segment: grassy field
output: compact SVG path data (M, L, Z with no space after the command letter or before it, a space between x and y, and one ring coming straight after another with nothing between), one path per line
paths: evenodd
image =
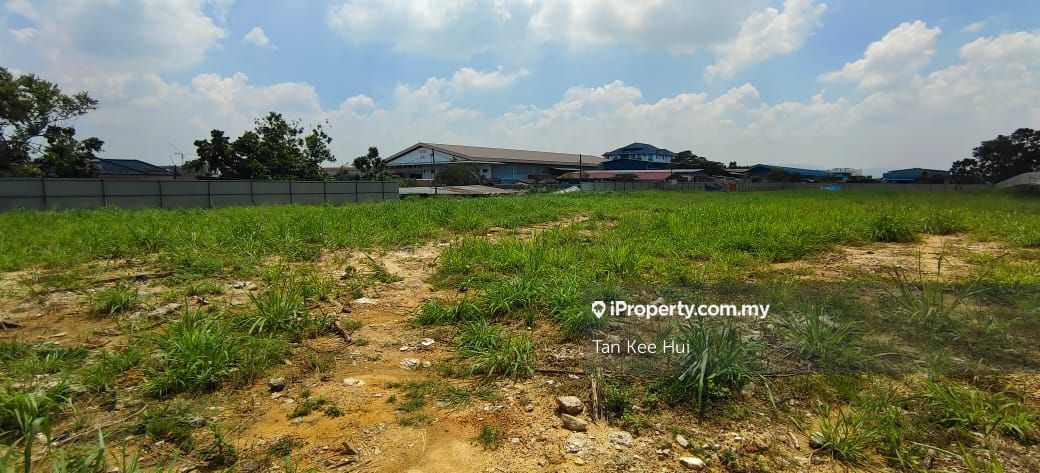
M409 308L393 310L389 331L441 340L425 379L402 378L384 386L396 393L378 408L393 413L400 429L417 429L436 421L438 407L500 401L498 380L511 379L535 394L546 388L532 378L577 372L590 374L599 388L596 398L612 427L664 442L681 433L692 441L688 450L719 471L801 471L818 459L871 471L1037 471L1040 393L1040 199L1006 193L849 192L787 191L737 194L653 192L416 200L340 207L288 206L190 210L19 212L0 214L0 322L18 323L0 334L0 437L7 448L0 470L21 468L29 457L38 471L95 471L102 463L122 470L177 468L189 460L210 470L233 469L247 460L299 470L302 447L290 441L246 451L232 421L210 418L201 406L239 406L266 389L263 380L291 368L296 378L313 381L355 372L343 364L342 355L308 345L347 332L372 338L344 337L354 350L394 353L400 342L366 326L386 324L356 301L350 314L337 309L363 297L399 294ZM592 317L592 300L690 301L772 304L767 320L697 319L680 323ZM316 387L298 396L288 419L325 417L327 422L347 422L374 409L347 405ZM602 356L591 352L592 340L611 336L648 342L672 338L688 343L691 352L665 356ZM433 242L447 242L428 251L430 290L418 290L391 255L427 247ZM500 440L525 430L485 423L473 438L490 459L516 446ZM90 327L77 344L23 334L61 332L69 322ZM754 422L754 448L713 440ZM559 385L585 392L587 380L562 378ZM619 471L643 471L620 459L610 459ZM677 464L651 450L645 455L672 467ZM564 362L546 353L582 352ZM521 414L536 399L509 406ZM793 459L811 451L804 465Z

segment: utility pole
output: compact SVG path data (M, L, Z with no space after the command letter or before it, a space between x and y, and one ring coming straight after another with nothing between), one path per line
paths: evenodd
M582 158L582 154L579 153L579 167L578 171L579 175L579 189L581 189L583 181L583 173Z
M436 181L436 176L437 172L435 160L436 158L436 151L430 147L431 155L431 164L433 176L434 194L435 196L438 195L438 187Z

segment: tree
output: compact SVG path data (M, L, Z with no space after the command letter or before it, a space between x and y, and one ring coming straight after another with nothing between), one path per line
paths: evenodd
M196 171L202 170L225 179L323 180L328 177L321 167L321 162L334 161L334 157L329 147L331 139L320 124L311 128L308 134L298 121L286 121L280 113L270 112L266 117L255 120L255 128L244 133L232 142L221 130L211 130L210 140L198 140L194 142L198 158L189 165Z
M85 91L70 95L64 94L57 85L30 74L16 77L5 68L0 67L0 176L11 176L37 173L36 165L32 161L35 156L39 156L43 149L40 139L50 135L57 137L65 132L51 129L67 127L72 120L96 108L97 101L89 97ZM69 135L61 138L66 141L73 138ZM93 147L95 143L91 142L89 146Z
M672 168L679 169L702 169L707 175L727 175L726 167L720 162L711 161L705 157L699 156L693 153L689 150L684 150L676 154L672 161Z
M358 178L366 180L395 180L396 176L386 169L386 162L379 155L378 147L369 147L367 155L357 157L353 162L354 167L358 172Z
M96 157L95 153L100 152L104 142L94 137L79 141L74 138L75 130L70 127L52 127L48 128L45 136L47 144L43 151L42 155L35 163L44 176L50 177L73 178L82 178L97 177Z
M1027 128L1022 128L1017 130L1009 136L1001 135L992 140L984 141L972 151L973 158L956 161L951 168L951 173L958 182L984 181L997 182L1010 178L1022 173L1034 171L1040 168L1040 131Z
M479 184L481 181L481 177L477 171L471 166L459 163L452 163L447 165L436 173L434 184L441 186L470 185Z

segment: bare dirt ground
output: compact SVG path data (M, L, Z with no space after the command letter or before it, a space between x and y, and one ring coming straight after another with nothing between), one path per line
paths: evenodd
M865 274L876 274L897 268L915 275L919 271L927 277L960 278L971 275L974 266L969 257L998 258L1007 255L1011 250L1001 243L972 241L961 235L923 235L919 241L910 244L896 243L883 243L860 246L844 246L832 251L804 259L772 264L771 269L779 273L793 275L799 278L832 281L854 279Z
M539 373L527 380L493 382L496 398L487 401L476 397L463 405L445 405L434 400L417 412L428 416L420 425L402 425L401 390L390 385L426 380L474 388L473 381L442 377L435 367L451 356L449 330L417 327L409 322L417 307L431 298L456 299L459 295L430 285L440 252L451 242L443 241L382 251L341 251L324 254L317 265L340 283L346 267L362 268L374 260L400 280L366 287L362 298L336 298L311 309L362 322L349 342L334 334L302 342L308 347L331 358L330 368L322 372L304 368L305 360L292 358L270 375L286 378L286 389L272 394L264 381L228 397L222 406L209 409L211 418L231 427L229 435L241 455L235 471L281 471L289 468L258 460L275 444L290 442L301 466L323 471L452 472L596 472L603 471L670 472L680 470L679 457L695 455L709 462L705 471L726 471L721 458L734 452L749 471L848 471L842 464L812 453L804 433L795 424L811 428L817 422L810 406L795 398L776 398L789 420L775 418L764 389L751 387L744 394L746 412L736 420L700 419L688 414L659 416L630 441L621 430L602 421L590 424L587 432L577 433L565 429L556 413L556 396L573 395L588 400L589 379L572 373ZM773 270L802 278L840 280L894 266L912 270L919 266L933 274L942 256L945 274L964 275L971 271L968 253L1000 256L1007 248L995 243L972 242L958 236L946 237L927 236L914 245L885 244L843 248L814 258L772 265ZM17 337L76 345L102 346L119 344L120 331L112 319L87 314L84 291L59 291L30 296L23 282L28 273L6 273L0 280L0 320L17 324ZM566 351L567 355L552 367L579 373L588 359L591 345L540 347L540 365ZM181 309L161 300L162 282L145 279L135 283L148 303L142 311L160 317ZM230 289L211 300L187 299L184 304L244 304L254 282L226 281ZM342 416L326 416L320 411L292 418L293 409L307 399L324 398L342 410ZM579 218L514 230L492 228L485 237L495 239L509 234L527 239L541 231L583 220ZM486 424L503 431L500 448L487 451L473 439ZM97 278L133 277L136 268L116 265L98 273ZM681 428L691 445L684 449L675 441L675 428ZM162 448L142 448L157 454ZM0 339L14 333L0 331Z

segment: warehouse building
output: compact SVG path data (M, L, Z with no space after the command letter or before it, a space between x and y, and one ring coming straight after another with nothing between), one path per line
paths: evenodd
M568 172L598 169L604 160L601 156L586 154L575 154L433 143L417 143L387 158L386 165L390 171L402 177L423 180L432 180L439 170L450 164L463 164L471 166L488 183L512 185L525 180L536 180L544 178L554 178Z

